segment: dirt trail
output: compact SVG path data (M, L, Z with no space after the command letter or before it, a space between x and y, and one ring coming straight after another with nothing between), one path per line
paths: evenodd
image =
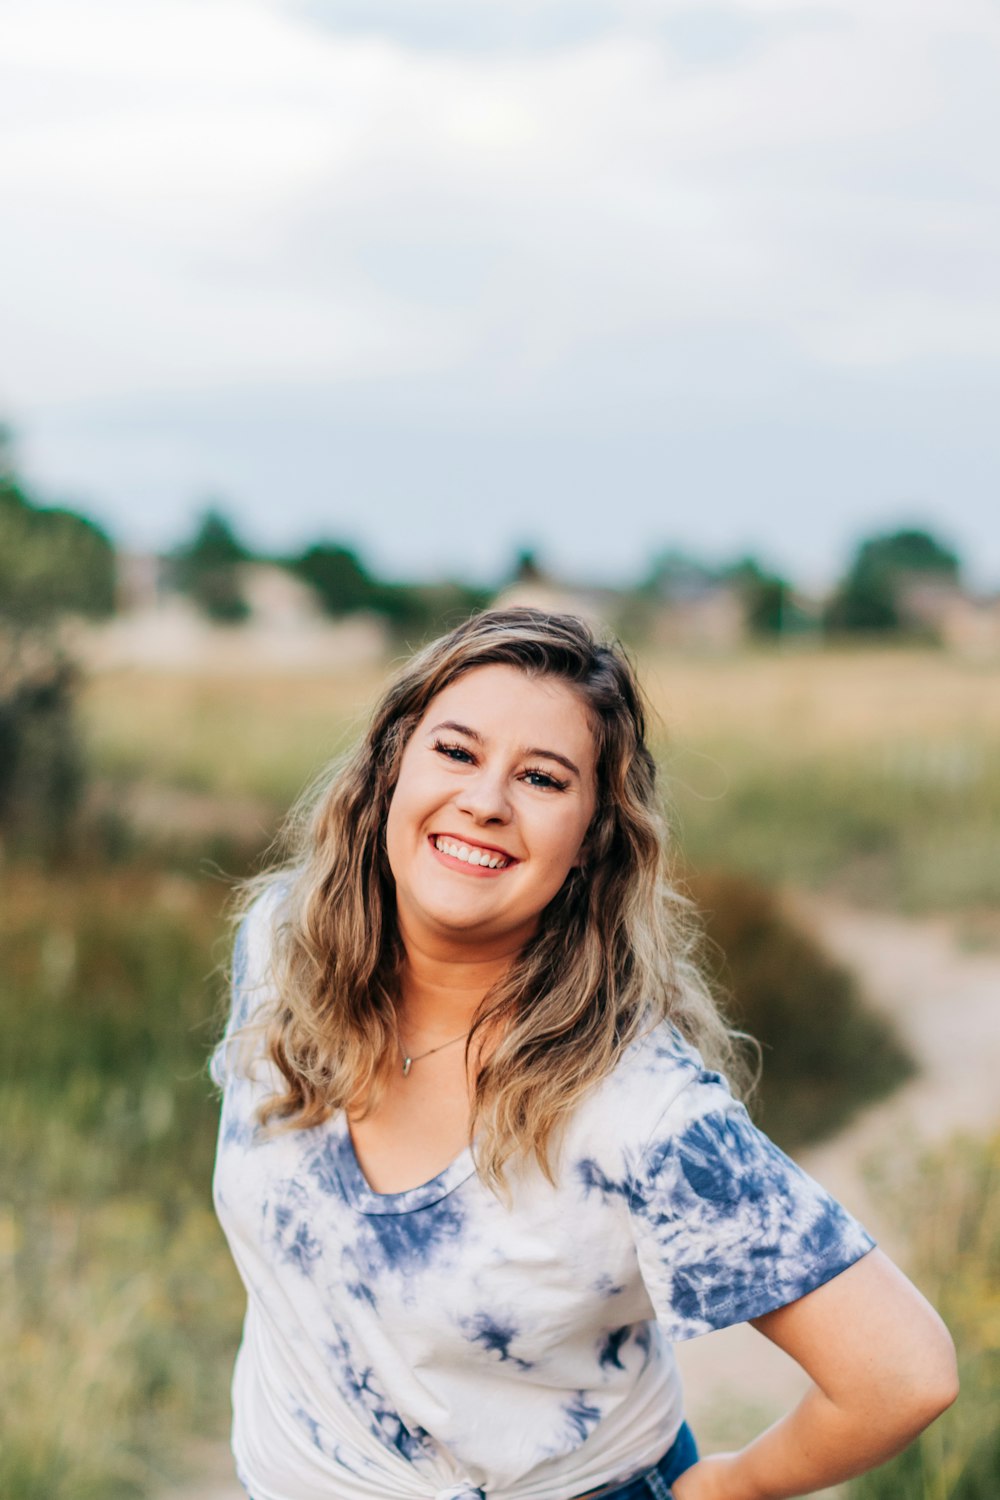
M1000 1123L1000 951L967 952L960 943L956 923L947 919L915 920L861 910L798 894L788 898L790 907L832 953L855 971L871 1003L892 1017L913 1051L921 1072L890 1099L863 1112L852 1125L821 1146L798 1153L800 1162L862 1219L887 1250L905 1260L905 1247L894 1244L894 1233L866 1181L865 1163L898 1150L910 1153L918 1142L935 1143L958 1130L982 1134ZM707 1446L742 1441L785 1409L804 1388L804 1378L794 1363L744 1325L678 1348L691 1418ZM191 1469L202 1477L192 1486L163 1493L158 1500L243 1500L243 1492L230 1477L232 1467L224 1448L208 1448L192 1457Z
M959 1131L983 1134L1000 1125L1000 951L966 951L959 940L957 924L949 919L915 920L861 910L798 894L787 903L828 949L855 972L871 1004L891 1017L911 1049L921 1071L888 1100L863 1111L850 1126L822 1145L796 1153L800 1162L861 1219L888 1252L906 1264L906 1250L866 1177L867 1164L938 1142ZM679 1348L690 1413L699 1431L721 1442L741 1441L763 1421L771 1421L804 1390L804 1376L790 1360L744 1325Z

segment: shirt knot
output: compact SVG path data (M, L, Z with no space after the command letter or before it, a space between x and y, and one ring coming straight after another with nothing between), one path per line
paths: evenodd
M485 1492L480 1488L474 1486L467 1481L447 1488L438 1490L435 1495L435 1500L485 1500Z

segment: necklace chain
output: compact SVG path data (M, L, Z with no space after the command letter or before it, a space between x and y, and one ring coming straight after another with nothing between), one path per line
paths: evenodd
M463 1040L469 1035L468 1030L450 1040L431 1048L420 1054L415 1055L408 1055L401 1046L403 1056L402 1065L402 1074L405 1079L409 1074L413 1063L454 1045Z

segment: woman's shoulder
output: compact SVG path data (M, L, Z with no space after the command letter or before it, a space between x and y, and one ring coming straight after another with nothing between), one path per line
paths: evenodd
M287 919L290 894L290 882L285 876L270 881L260 889L240 920L236 933L232 965L234 995L242 988L263 982L271 968L276 938L282 922Z
M575 1112L569 1132L574 1153L590 1145L602 1157L610 1156L618 1167L633 1165L640 1159L650 1140L674 1129L681 1132L690 1120L733 1102L728 1086L722 1075L707 1066L698 1050L672 1023L664 1021L651 1026L625 1048L615 1067L588 1092Z
M218 1086L223 1087L228 1080L243 1072L257 1049L253 1047L247 1034L258 1029L257 1025L265 1016L268 1004L274 998L273 963L276 936L288 909L289 885L288 880L275 880L263 887L247 908L237 926L230 969L230 1004L224 1033L214 1051L210 1064L211 1075Z

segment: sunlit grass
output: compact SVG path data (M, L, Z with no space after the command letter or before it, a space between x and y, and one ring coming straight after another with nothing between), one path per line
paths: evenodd
M93 677L86 686L81 703L85 735L93 766L98 772L127 780L143 780L227 796L255 797L284 807L360 729L365 711L378 690L380 679L364 672L328 677L294 676L215 677L187 674L124 672Z
M749 652L726 658L651 657L638 663L653 706L652 731L684 854L695 868L730 867L767 879L834 889L855 899L915 911L988 906L1000 899L1000 848L991 831L1000 816L1000 665L968 662L933 651L900 649L850 652ZM216 677L204 674L106 674L87 683L82 705L95 767L113 783L198 791L204 798L256 800L242 815L245 845L261 847L291 801L358 732L384 678L368 670L328 675ZM190 828L190 844L212 852L203 806ZM183 811L168 803L161 820L174 839L183 835Z
M972 738L962 743L887 746L869 751L810 752L773 761L738 744L718 745L695 760L683 751L666 759L681 842L686 858L697 868L721 867L741 870L765 880L832 890L858 902L879 904L913 912L989 906L1000 900L1000 849L994 833L1000 819L1000 744Z

